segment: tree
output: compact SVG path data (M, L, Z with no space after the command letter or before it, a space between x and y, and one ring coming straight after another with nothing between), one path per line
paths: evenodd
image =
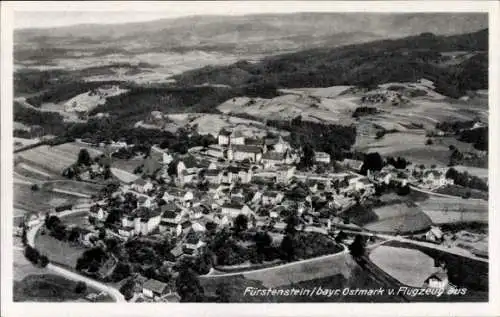
M280 248L282 255L285 260L289 262L293 261L295 257L296 250L295 246L296 246L294 237L290 234L286 234L283 239L281 243Z
M299 219L296 214L297 213L292 213L286 218L286 222L285 233L288 234L294 235L296 232L296 227L299 223Z
M234 229L236 233L240 233L248 229L248 218L247 216L243 214L240 214L235 218L234 223Z
M347 237L347 234L345 232L341 231L336 235L335 240L335 242L339 244L343 242Z
M356 257L360 257L364 255L365 253L365 242L364 237L358 234L355 238L353 242L349 247L350 252L352 256Z
M217 298L216 297L216 302L221 303L229 303L230 301L230 292L229 290L231 286L229 283L226 283L224 282L217 285L215 293Z
M75 293L80 294L84 293L87 289L87 286L85 282L79 281L76 285L74 291Z
M109 165L106 165L104 169L103 176L104 179L106 180L110 178L112 174L111 173L111 169Z
M433 140L429 138L430 139L427 139L425 144L428 145L432 145L433 144Z
M43 268L44 268L48 265L49 261L48 257L46 255L42 255L39 258L39 260L38 264Z
M88 166L92 164L92 160L89 153L86 149L81 149L78 155L77 165L83 165Z
M303 154L300 162L303 167L309 167L313 165L314 165L314 150L311 144L310 143L306 143L303 147Z
M99 238L100 240L104 240L106 237L106 230L103 228L102 227L99 231Z
M383 160L381 156L378 152L372 152L374 153L369 153L364 157L363 164L361 170L361 174L362 174L366 175L368 170L373 171L379 171L383 168L384 164Z
M31 190L34 191L38 191L40 188L38 184L34 184L31 186Z
M203 300L202 296L204 292L202 287L197 276L190 267L183 266L177 277L176 282L176 288L177 292L181 298L181 302L200 302Z
M119 290L124 296L126 300L127 300L131 299L134 295L134 291L135 283L133 279L129 279L127 282L122 285Z
M254 235L254 239L256 247L258 262L262 262L262 259L265 258L268 249L271 245L272 242L272 238L267 231L259 231Z

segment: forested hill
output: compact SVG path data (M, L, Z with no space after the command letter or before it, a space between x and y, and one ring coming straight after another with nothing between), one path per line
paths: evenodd
M385 40L339 47L316 48L289 54L268 57L257 63L243 61L227 66L210 66L186 72L175 77L179 85L222 84L233 86L256 85L274 85L280 88L323 87L338 85L347 85L370 86L390 82L405 82L425 78L435 81L437 91L449 97L456 98L463 96L467 90L488 89L488 28L472 33L448 36L437 36L431 33L427 33L394 40Z

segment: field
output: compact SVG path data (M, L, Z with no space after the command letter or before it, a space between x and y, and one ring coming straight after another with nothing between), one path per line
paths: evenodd
M117 168L113 168L112 166L111 171L112 175L116 177L120 181L126 183L130 183L134 181L139 178L139 176L125 170L124 170Z
M40 268L35 266L25 258L24 253L24 248L22 248L22 244L20 242L14 246L13 255L13 281L20 281L27 276L38 274L47 274L47 268Z
M434 259L440 258L446 262L448 270L448 276L451 283L458 287L466 287L469 292L475 291L478 292L487 292L489 280L488 277L488 263L478 261L457 255L429 248L396 241L391 241L386 244L386 246L399 247L418 250L426 254Z
M386 233L404 233L421 231L429 228L432 223L431 219L418 207L409 207L405 202L386 202L386 205L374 208L362 206L358 207L354 207L344 213L343 216L353 223L362 226L367 230ZM384 199L389 199L388 197Z
M40 167L50 172L60 175L64 169L75 163L77 160L79 152L83 147L74 143L68 143L51 147L46 145L38 147L17 154L15 155L28 165L36 167ZM90 147L86 147L90 155L93 157L103 154L100 151Z
M23 280L14 282L14 302L68 302L81 301L88 294L97 292L88 287L86 291L81 294L77 294L74 290L77 283L60 276L51 274L45 274L43 275L33 275L25 277ZM113 300L108 295L100 299L100 302L109 302Z
M304 294L300 295L286 296L282 295L252 296L245 294L246 287L255 287L260 289L268 287L257 275L251 276L236 275L236 276L213 278L200 278L201 283L204 288L206 295L213 296L218 287L224 287L229 294L230 302L278 303L289 302L287 303L304 302L399 302L403 299L399 297L389 295L386 293L380 296L348 295L329 296ZM374 280L372 276L364 270L348 255L344 255L328 262L330 266L326 265L321 267L322 273L314 274L311 273L307 275L307 279L298 278L294 275L290 275L286 282L277 287L278 290L302 289L311 292L315 289L338 289L343 290L346 288L354 289L358 288L363 289L376 289L386 286Z
M31 212L45 212L54 207L65 204L76 204L82 200L73 196L60 193L49 192L44 190L32 191L29 185L14 184L14 208Z
M43 188L45 190L58 189L88 195L90 196L99 192L99 191L103 186L97 184L67 180L61 180L59 181L55 181L45 184Z
M369 255L370 260L384 271L402 283L411 286L418 287L422 287L425 281L431 274L435 272L434 264L434 260L429 256L424 253L414 249L398 248L382 245L371 251Z
M471 194L470 198L475 199L481 199L488 200L488 192L473 189L467 188L457 185L447 185L445 186L440 187L434 192L438 193L461 197L469 193Z
M38 251L39 250L41 254L45 254L51 262L57 263L74 269L76 267L76 263L78 259L83 253L85 250L85 248L78 246L74 246L67 242L60 241L51 236L48 233L42 234L40 230L35 239L35 245Z
M465 172L465 171L471 175L476 176L480 178L485 179L487 180L489 176L489 169L487 168L481 168L465 166L454 166L453 168L460 172Z
M442 223L465 222L475 222L488 223L488 202L483 200L475 200L456 198L450 198L431 196L427 200L419 202L418 204L424 213L428 215L432 222L438 224Z

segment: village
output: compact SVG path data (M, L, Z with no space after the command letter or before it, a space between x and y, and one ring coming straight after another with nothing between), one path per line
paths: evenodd
M184 156L155 146L145 156L138 176L120 172L100 162L91 164L86 171L81 172L82 180L105 175L115 181L91 199L87 225L72 225L65 230L72 233L72 240L91 250L98 247L106 251L94 266L77 265L77 269L103 280L124 269L119 264L124 261L104 243L104 237L112 237L126 245L145 246L162 241L169 241L166 260L158 264L168 277L162 281L125 270L121 277L120 289L126 288L129 301L180 301L172 277L180 274L175 270L180 263L209 262L200 272L207 275L212 271L218 259L203 259L208 254L214 254L210 248L215 236L228 230L257 233L262 232L272 240L269 244L278 248L287 232L291 214L297 219L293 226L304 232L312 232L333 239L339 244L350 238L341 230L365 231L352 218L351 208L374 202L381 193L388 190L406 196L413 185L425 191L453 184L453 179L446 177L446 170L408 164L403 168L387 164L379 171L368 170L365 176L361 174L364 161L350 159L334 161L327 152L313 152L312 165L305 167L301 164L305 155L303 149L295 149L279 135L268 135L262 138L247 135L236 129L221 129L216 144L190 148ZM438 226L425 224L406 230L414 238L438 244L474 249L474 243L486 239L469 232L445 233ZM251 269L266 265L279 264L279 259L271 257L255 261L244 258L238 263L217 263L221 268ZM24 224L29 228L37 225L44 217L47 230L55 230L58 214L72 206L60 206L47 215L35 216ZM108 145L100 144L116 151L128 147L125 142L113 142ZM406 233L390 228L386 232L397 235ZM240 243L254 245L256 240L243 241Z

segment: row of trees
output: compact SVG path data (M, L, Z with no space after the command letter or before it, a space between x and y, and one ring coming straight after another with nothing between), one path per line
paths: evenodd
M460 172L451 167L446 173L445 177L454 180L454 184L473 189L476 189L484 191L488 191L488 184L482 179L476 176L471 175L466 172L468 171Z

